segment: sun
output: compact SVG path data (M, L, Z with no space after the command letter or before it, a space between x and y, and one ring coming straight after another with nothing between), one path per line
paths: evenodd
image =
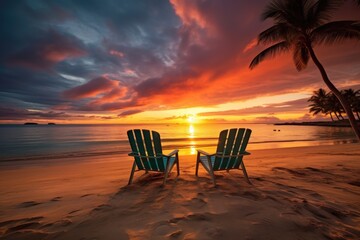
M194 123L195 121L195 116L193 115L188 115L187 120L189 123Z

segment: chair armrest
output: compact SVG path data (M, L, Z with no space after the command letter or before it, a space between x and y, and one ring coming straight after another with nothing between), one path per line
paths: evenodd
M172 157L170 156L174 155L180 151L176 149L171 152L172 153L167 154L163 154L163 156L168 157Z
M198 153L202 154L206 156L213 156L216 154L214 153L215 154L210 154L202 150L198 149L197 148Z

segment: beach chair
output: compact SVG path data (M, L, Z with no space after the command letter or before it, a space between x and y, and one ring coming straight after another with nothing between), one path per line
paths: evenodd
M179 150L175 150L168 154L163 154L162 149L160 136L159 132L142 129L135 129L127 131L127 133L132 152L127 155L134 157L134 161L128 184L130 185L132 183L134 172L137 171L144 170L146 173L150 171L159 172L164 173L163 183L165 186L168 175L171 171L175 164L177 165L177 177L179 174L179 161L178 154Z
M251 184L247 174L243 159L244 155L250 155L250 153L245 151L247 145L251 134L251 129L239 128L240 129L233 128L235 129L224 130L220 132L216 153L210 154L202 150L198 150L196 166L195 175L198 176L198 172L199 164L201 163L205 169L210 175L213 181L214 186L216 186L215 177L214 172L224 170L228 171L232 169L242 169L245 177L248 183Z

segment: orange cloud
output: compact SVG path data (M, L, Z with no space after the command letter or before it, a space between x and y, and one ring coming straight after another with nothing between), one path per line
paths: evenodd
M183 23L187 25L192 25L190 24L194 23L203 28L207 27L207 22L203 15L198 11L198 6L196 2L194 1L173 0L172 0L170 0L170 1L174 8L175 12L181 19Z
M73 99L78 99L91 97L96 96L102 93L110 91L114 88L118 88L119 82L114 80L111 80L103 76L94 79L84 84L71 89L65 91L63 94L65 97Z
M254 48L257 44L257 38L255 38L251 40L245 47L243 51L244 53Z

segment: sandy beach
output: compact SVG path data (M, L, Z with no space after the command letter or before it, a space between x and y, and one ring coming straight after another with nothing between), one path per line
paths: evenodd
M194 177L195 165L195 155L184 156L180 154L180 166L181 174L177 179L174 169L166 185L162 187L162 174L136 172L133 185L126 186L132 162L131 157L108 156L47 162L41 161L2 163L0 173L1 178L0 191L0 229L1 239L358 239L360 235L360 148L358 143L328 146L288 148L267 150L255 150L245 161L252 185L246 182L241 171L216 172L217 187L213 187L209 175L200 167L199 177Z

